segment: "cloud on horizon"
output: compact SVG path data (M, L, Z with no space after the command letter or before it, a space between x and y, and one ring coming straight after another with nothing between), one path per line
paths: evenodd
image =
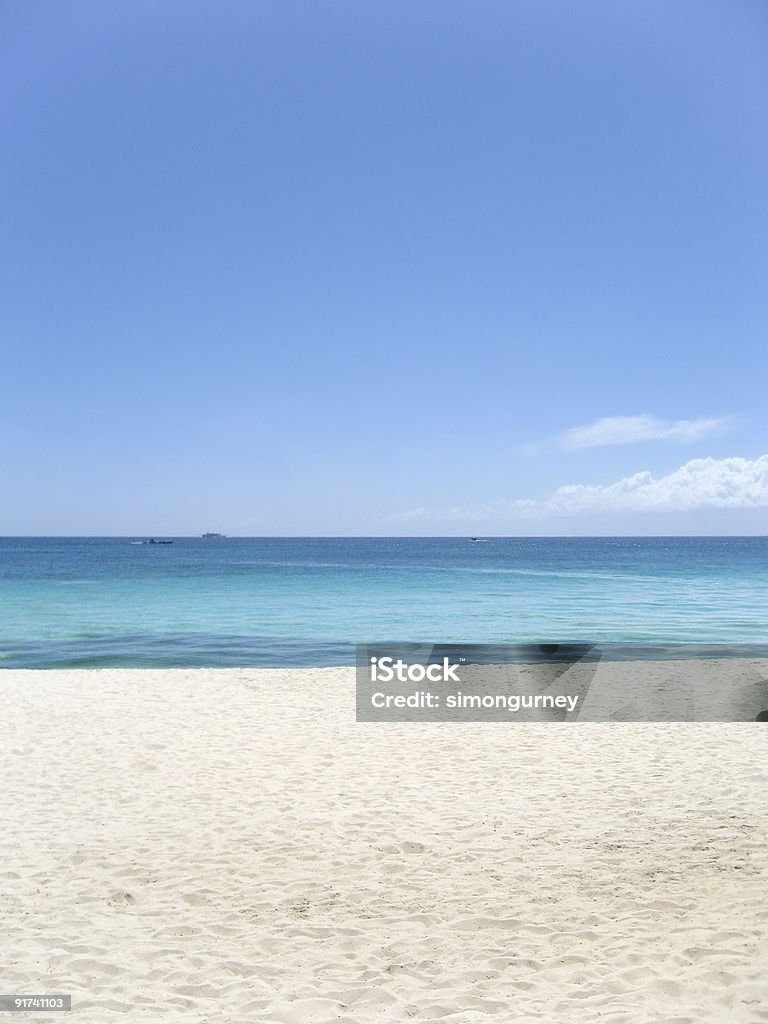
M545 511L559 516L597 512L690 511L701 509L736 509L768 506L768 454L754 460L734 457L720 460L705 458L691 460L673 472L657 479L647 469L608 485L568 485L558 488L550 498L543 501L519 501L512 503L521 513Z
M502 501L466 508L430 509L422 507L387 518L399 521L430 519L445 522L484 522L512 518L528 519L543 516L565 517L569 516L611 513L674 512L710 509L743 509L768 507L768 454L753 460L736 457L723 459L705 458L691 460L673 472L658 478L645 470L606 485L571 484L560 487L547 499Z

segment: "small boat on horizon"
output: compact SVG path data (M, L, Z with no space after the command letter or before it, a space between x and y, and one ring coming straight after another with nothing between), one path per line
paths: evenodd
M225 539L226 535L220 533L214 532L208 532L203 534L202 535L202 539Z
M175 542L171 539L158 539L153 538L141 542L142 544L151 545L169 545Z

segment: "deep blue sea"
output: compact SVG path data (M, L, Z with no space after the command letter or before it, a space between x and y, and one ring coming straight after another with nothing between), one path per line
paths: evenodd
M328 665L354 662L354 643L389 641L493 643L567 642L768 643L768 537L650 538L492 538L472 542L467 538L273 538L224 539L176 538L171 545L143 545L140 538L0 538L0 667L129 666L227 666Z

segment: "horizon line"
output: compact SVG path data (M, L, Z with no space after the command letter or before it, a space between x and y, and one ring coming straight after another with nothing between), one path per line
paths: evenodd
M474 534L467 533L447 534L416 534L412 535L386 534L277 534L247 535L221 534L217 537L207 538L202 534L170 533L151 533L105 534L0 534L0 540L33 539L48 540L88 540L93 539L128 540L158 537L179 540L346 540L440 540L476 538L480 540L611 539L713 539L768 538L768 533L708 534L683 533L675 534L638 534L634 533L606 534Z

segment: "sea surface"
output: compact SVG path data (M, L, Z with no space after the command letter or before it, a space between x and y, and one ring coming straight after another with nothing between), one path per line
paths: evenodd
M256 666L352 664L355 644L385 641L455 643L526 643L765 644L768 640L768 537L624 538L385 538L174 538L173 544L147 544L138 538L0 538L0 667L151 666Z

